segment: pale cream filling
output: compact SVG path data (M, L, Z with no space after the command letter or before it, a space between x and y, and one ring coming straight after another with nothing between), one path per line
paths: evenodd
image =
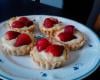
M23 26L25 27L19 28L21 30L26 30L32 27Z
M65 61L67 59L65 57L67 53L66 52L65 50L64 50L62 55L58 57L56 57L52 55L50 54L52 53L47 53L44 51L38 52L37 48L35 46L31 52L30 52L34 57L35 58L38 60L43 59L41 60L46 60L50 62L56 62Z
M14 43L16 42L16 39L13 39L9 41L10 40L6 40L3 36L1 39L1 41L3 46L9 49L13 49L11 48L14 47Z

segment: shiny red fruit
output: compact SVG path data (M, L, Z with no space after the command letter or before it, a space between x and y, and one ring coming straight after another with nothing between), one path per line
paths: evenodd
M32 40L31 39L27 34L23 33L19 35L16 41L15 45L16 47L24 45L26 45L30 44Z
M46 52L49 54L53 54L51 55L58 57L62 55L64 48L63 46L57 45L51 45L46 48Z
M73 25L66 25L64 28L64 32L66 32L70 34L74 34L75 28Z
M28 21L24 24L28 27L30 26L34 23L32 21Z
M18 21L14 21L11 26L13 28L21 28L25 26L26 25L22 22Z
M26 17L20 17L18 21L25 22L29 21L30 20Z
M61 39L60 40L64 42L69 41L75 38L74 35L73 35L69 33L63 32L61 33L57 36Z
M25 24L25 26L29 27L29 26L33 24L33 22L26 17L20 17L18 21L19 21Z
M21 34L18 32L13 31L9 31L5 33L5 38L8 40L14 39L15 38L19 35Z
M50 44L50 42L45 38L41 38L43 39L38 40L36 45L37 45L38 52L39 51L41 51L47 48Z
M44 21L43 25L47 28L51 28L52 27L59 22L58 21L58 20L54 18L46 18Z

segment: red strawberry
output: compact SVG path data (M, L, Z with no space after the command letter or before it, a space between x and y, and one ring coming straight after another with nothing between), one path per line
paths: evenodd
M34 23L32 21L28 21L24 24L28 27Z
M21 28L25 26L26 25L22 22L18 21L14 21L11 26L14 28Z
M38 51L41 51L47 48L50 44L50 42L45 38L43 38L37 41L37 47Z
M29 21L30 20L26 17L20 17L18 21L25 22Z
M5 38L8 40L10 40L15 38L21 33L13 31L9 31L5 33Z
M23 33L19 35L16 41L15 45L16 47L24 45L27 45L31 43L31 39L27 34Z
M26 27L27 25L27 27L33 24L32 20L31 22L27 17L20 17L18 21L19 21L25 24Z
M64 32L71 33L69 34L74 34L75 29L73 25L66 25L64 28Z
M54 26L54 24L57 24L58 22L58 20L53 18L46 18L44 21L43 25L47 28L50 28Z
M48 53L53 55L54 56L58 57L62 55L64 48L63 46L57 45L51 45L46 48L46 52L48 52Z
M50 17L52 18L50 18L56 25L58 23L58 19Z
M75 36L71 34L66 32L63 32L61 33L57 36L61 39L60 40L65 42L68 41L73 40L71 39L75 38Z

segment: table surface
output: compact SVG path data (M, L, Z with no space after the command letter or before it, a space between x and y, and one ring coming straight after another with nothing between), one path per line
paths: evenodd
M4 21L5 20L10 18L11 17L16 16L27 15L42 14L57 15L55 16L69 17L67 15L63 13L62 9L60 9L49 6L41 4L37 5L37 3L32 3L32 5L30 5L30 6L25 3L23 5L25 6L22 6L22 4L19 4L19 6L14 4L17 4L15 3L11 6L15 6L13 7L12 7L8 5L8 7L4 7L0 6L0 22ZM83 80L95 80L100 79L100 75L99 77L100 71L100 66L98 69L86 78ZM85 24L87 22L85 21L81 22L81 23ZM76 20L78 19L74 18L72 18ZM77 21L81 21L83 20L79 20Z

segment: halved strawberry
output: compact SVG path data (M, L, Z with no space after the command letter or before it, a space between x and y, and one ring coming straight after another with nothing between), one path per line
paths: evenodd
M18 21L19 21L25 24L26 27L27 25L27 27L33 24L33 22L26 17L20 17Z
M22 22L16 20L16 21L13 22L11 26L11 27L16 28L21 28L25 26L26 25Z
M19 35L14 46L18 47L19 46L26 45L30 44L32 40L30 39L32 38L28 37L30 36L24 33L23 33Z
M24 24L28 27L34 23L32 21L28 21Z
M58 21L58 20L54 18L46 18L44 21L43 25L47 28L51 28L52 27L59 22Z
M75 36L71 34L66 32L63 32L58 35L58 36L62 42L63 40L64 42L69 41L75 38Z
M29 21L30 20L26 17L20 17L18 21L25 22Z
M9 31L5 33L5 38L8 40L10 40L15 38L21 33L13 31Z
M50 44L50 42L45 38L43 38L37 41L37 47L38 51L41 51L47 48Z
M50 18L56 25L58 23L58 19L50 17L52 18Z
M74 34L75 28L73 25L66 25L64 28L64 32L71 33L69 34Z
M51 45L46 48L46 52L53 55L54 56L58 57L62 55L64 48L63 46L59 45L53 45L55 44Z

